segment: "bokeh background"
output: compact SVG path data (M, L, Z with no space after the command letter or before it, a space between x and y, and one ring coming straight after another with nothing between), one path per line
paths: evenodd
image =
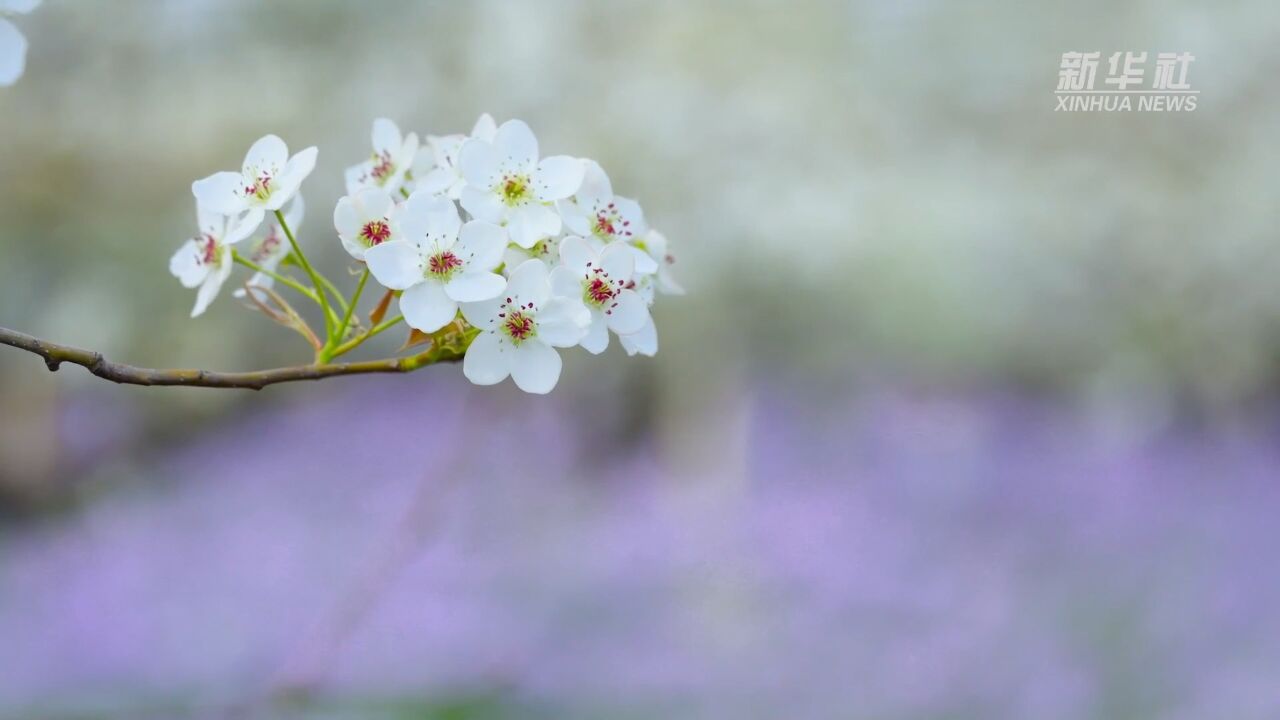
M345 279L348 263L328 222L345 166L362 158L377 115L424 134L466 131L481 111L528 120L548 152L594 156L672 240L687 295L656 306L662 349L655 359L570 352L561 384L548 399L468 385L457 367L247 392L113 387L72 366L50 375L36 357L0 347L0 718L483 718L1260 719L1280 716L1280 487L1280 253L1276 242L1279 16L1272 2L949 3L940 0L331 2L319 0L50 0L19 24L32 42L27 75L0 99L0 324L146 366L248 369L305 361L306 346L224 294L204 318L187 319L193 296L167 274L167 257L193 229L191 180L236 165L250 142L269 131L321 150L300 235L317 265ZM1195 113L1053 113L1058 60L1066 50L1192 51Z

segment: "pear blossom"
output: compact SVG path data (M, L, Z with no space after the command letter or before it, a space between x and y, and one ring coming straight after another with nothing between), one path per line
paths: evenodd
M654 261L656 267L654 285L659 292L670 295L685 295L685 290L674 277L671 268L675 261L675 257L668 252L668 241L664 234L654 229L649 229L645 235L632 244L643 251ZM637 273L641 272L637 265ZM652 299L647 303L652 305Z
M619 342L629 357L638 354L651 357L657 354L658 348L658 338L655 324L651 316L640 330L632 334L619 336Z
M289 255L291 247L279 223L270 218L260 228L265 226L265 231L255 235L247 245L243 253L246 258L266 271L275 271L283 259ZM305 207L303 196L298 194L284 213L285 223L296 236L305 214ZM256 272L246 284L252 287L269 288L274 287L274 278L264 272ZM246 297L246 291L242 286L234 291L233 296L237 298Z
M455 200L459 199L466 183L462 176L458 161L462 147L469 138L476 138L492 143L497 130L495 120L487 113L480 116L474 125L470 135L456 134L441 136L427 135L428 146L420 149L413 170L414 177L418 179L415 188L434 194L440 194Z
M570 347L579 343L587 331L591 316L579 298L559 296L553 293L548 269L541 260L529 260L513 270L503 293L491 301L461 304L462 312L467 321L480 330L464 355L463 374L476 385L493 385L510 376L519 388L529 393L544 394L551 391L557 383L562 370L562 361L555 348Z
M285 142L276 135L267 135L255 142L246 155L240 172L227 171L215 173L192 184L192 190L198 202L213 212L229 215L245 213L244 222L253 230L261 223L266 211L280 210L295 196L301 184L314 168L318 151L316 147L312 146L290 157Z
M528 249L542 239L559 235L561 231L561 218L554 205L555 201L568 198L578 191L583 179L583 161L567 156L554 156L539 160L538 140L526 124L518 120L510 120L499 127L491 142L480 138L471 138L462 146L458 163L466 184L460 195L460 203L474 218L506 226L514 243Z
M646 234L648 230L640 205L634 200L614 195L609 177L597 162L584 160L584 178L574 197L559 201L557 207L569 232L595 240L598 245L619 241L634 247L636 241ZM658 271L657 265L644 251L637 249L634 253L637 273L648 274Z
M41 4L42 0L0 0L0 86L11 86L22 76L25 70L28 45L26 38L16 26L4 16L29 13Z
M581 298L591 317L587 333L581 340L582 346L593 354L599 354L608 347L610 330L621 336L639 332L650 318L648 308L644 300L628 286L633 284L634 254L621 243L610 244L598 252L580 237L571 236L564 239L560 246L561 265L549 273L553 291L558 295Z
M412 327L423 332L435 332L455 319L459 303L488 300L497 297L506 288L507 280L492 271L501 261L507 242L506 232L498 225L474 220L463 225L454 201L418 191L406 203L401 221L405 237L371 247L364 256L372 275L387 288L403 291L398 304L406 322Z
M560 262L559 249L561 238L546 238L539 241L529 248L523 248L514 244L508 244L503 259L504 265L509 268L516 268L525 261L531 259L541 259L550 269L558 266Z
M391 119L379 118L373 122L371 137L373 152L371 158L348 168L345 172L347 195L354 195L361 190L373 187L381 188L392 194L399 193L419 151L419 139L414 132L402 137L400 129Z
M352 195L341 198L334 208L334 224L344 248L355 260L364 261L368 249L400 238L399 214L401 209L386 190L379 188L367 188Z
M169 266L170 272L188 289L199 288L196 301L191 314L193 318L202 314L216 297L220 289L231 273L234 261L231 246L248 237L255 230L240 216L229 216L214 212L197 203L197 222L199 234L185 242L171 258Z

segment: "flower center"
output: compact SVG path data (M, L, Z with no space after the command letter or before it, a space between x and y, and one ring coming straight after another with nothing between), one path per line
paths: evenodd
M513 302L512 298L506 298L506 302L502 306L503 311L499 313L500 324L499 329L504 334L517 346L524 341L536 336L537 325L535 319L535 307L533 301L523 305L512 306Z
M200 253L199 260L202 265L210 265L217 264L221 257L223 248L212 234L206 234L199 238L200 243L199 247Z
M583 291L583 300L589 306L604 309L608 312L615 304L614 300L622 288L622 282L610 279L607 273L597 267L591 269L590 265L582 283Z
M631 222L623 218L617 209L615 203L611 202L606 208L597 210L593 230L594 234L606 240L616 237L629 237L633 234L629 227Z
M389 152L385 151L380 154L374 154L372 159L374 163L373 167L369 170L369 175L377 181L379 185L385 184L388 179L394 174L396 167L392 160Z
M255 248L251 254L251 259L255 262L261 263L272 257L281 244L281 240L277 225L271 225L267 233Z
M272 193L273 189L271 185L273 178L268 172L263 172L253 179L251 184L246 185L243 192L246 197L253 197L263 201L267 200Z
M428 261L427 270L428 274L440 280L446 280L453 275L455 271L464 264L454 253L448 251L444 251L431 256Z
M521 203L528 199L529 193L530 182L527 177L519 175L505 175L500 185L500 192L503 199L507 204L513 206Z
M376 246L386 241L390 238L391 232L389 225L385 220L374 220L366 223L362 228L360 232L360 237L363 238L367 246L371 247Z

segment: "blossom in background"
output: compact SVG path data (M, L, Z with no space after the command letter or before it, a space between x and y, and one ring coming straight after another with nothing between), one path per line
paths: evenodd
M255 230L242 216L229 216L215 212L197 203L197 220L199 232L197 236L186 241L170 259L170 272L188 289L199 288L196 301L191 314L193 318L202 314L217 295L222 285L230 275L234 261L231 246L243 240Z
M526 124L518 120L511 120L499 127L492 142L477 138L468 139L460 151L459 166L466 184L459 197L462 205L474 218L508 227L512 242L527 249L542 239L559 235L562 227L561 218L554 205L555 201L571 197L579 188L583 179L583 161L566 156L554 156L539 160L538 140Z
M619 336L619 342L629 357L638 354L651 357L657 354L658 348L658 338L655 324L651 316L650 316L640 330L634 333Z
M290 252L290 245L279 223L269 218L264 224L265 230L253 238L242 253L246 258L267 271L275 271L280 263ZM296 237L305 214L305 206L302 195L298 194L284 214L286 224ZM274 277L263 272L256 272L246 284L253 287L270 288L274 287ZM245 288L237 288L232 295L238 298L246 297Z
M490 114L486 113L480 116L469 135L457 134L442 136L427 135L428 145L420 149L412 173L417 180L414 190L420 189L430 193L444 195L455 200L459 199L465 184L458 165L458 157L465 142L472 137L492 143L496 132L496 123Z
M584 176L583 181L574 196L557 202L557 207L569 231L586 238L592 238L598 243L622 242L632 247L648 230L641 208L636 201L614 195L609 178L598 163L584 159ZM637 248L634 252L635 272L642 274L649 274L657 271L657 265L647 253Z
M544 394L551 391L557 383L562 370L562 361L555 348L576 346L584 336L591 321L590 313L578 298L558 296L553 293L547 266L539 260L530 260L513 269L504 292L492 301L461 304L462 312L467 321L480 330L464 356L464 375L475 384L494 385L510 376L519 388L529 393Z
M674 277L671 268L675 261L674 256L669 253L667 237L657 230L650 229L641 238L632 244L639 249L645 252L654 262L656 266L655 283L656 288L659 292L669 295L685 295L685 290ZM653 301L649 299L647 304L652 305ZM641 272L637 265L637 273Z
M373 276L387 288L402 291L399 305L406 322L412 327L423 332L435 332L456 318L459 303L488 300L502 293L507 283L506 279L492 271L501 261L507 242L506 232L500 226L480 221L472 221L463 225L453 201L419 191L405 203L402 219L403 238L381 244L368 250L365 259Z
M24 74L28 44L26 39L19 29L3 16L17 14L27 14L41 4L42 0L0 0L0 86L11 86Z
M240 172L227 171L215 173L192 184L192 190L197 200L210 211L227 215L245 214L244 222L253 230L261 223L266 211L279 210L295 196L301 184L314 168L318 151L314 145L289 158L286 142L274 135L267 135L255 142L246 155Z
M388 118L378 118L373 123L371 137L373 152L371 158L348 168L345 173L346 186L348 195L354 195L361 190L369 188L380 188L394 194L400 191L419 151L419 139L414 132L402 137L400 128Z
M334 211L334 226L345 249L354 259L364 261L367 249L398 239L400 235L398 218L400 209L388 192L379 188L369 188L339 199Z
M580 237L572 236L564 239L560 246L561 264L550 272L551 287L556 294L568 297L579 297L592 318L587 331L580 344L592 354L599 354L608 347L610 330L621 336L637 332L651 319L646 302L632 289L634 268L633 253L622 243L609 244L599 253Z

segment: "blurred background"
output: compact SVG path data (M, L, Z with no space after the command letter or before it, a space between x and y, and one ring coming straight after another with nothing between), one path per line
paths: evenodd
M251 141L269 132L321 151L300 236L316 265L353 286L330 220L344 168L367 155L370 121L384 115L421 134L467 131L480 112L528 120L546 152L593 156L671 239L686 297L661 299L655 310L662 347L656 359L569 352L561 384L549 398L468 385L457 366L248 392L115 387L73 366L51 375L35 356L0 347L0 718L487 718L1260 719L1280 716L1280 571L1271 555L1280 540L1280 255L1276 244L1277 10L1271 2L948 3L935 0L405 2L52 0L17 21L32 44L26 77L0 95L0 324L144 366L244 370L307 361L306 345L224 294L202 319L187 319L194 297L167 274L168 257L194 229L190 181L237 165ZM1192 52L1193 113L1053 113L1059 56L1069 50ZM395 351L403 337L386 337L366 358Z

